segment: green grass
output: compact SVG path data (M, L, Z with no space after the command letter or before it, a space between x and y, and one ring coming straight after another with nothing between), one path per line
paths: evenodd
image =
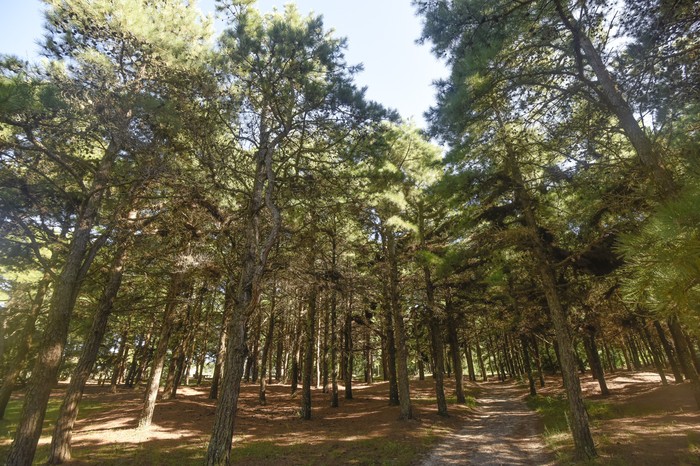
M599 459L586 462L576 462L572 461L573 447L573 441L569 433L568 416L568 400L563 396L547 396L538 395L527 397L526 401L529 408L539 413L544 423L545 439L551 449L556 452L559 462L566 464L591 465L600 465L603 460ZM641 417L655 411L651 408L618 404L600 400L585 400L586 409L592 424L602 421L627 417ZM610 458L604 458L605 465L624 466L626 462L615 462ZM605 436L599 436L596 441L600 445L604 445L607 440Z
M384 438L361 439L350 441L336 441L329 444L316 445L312 448L307 444L280 445L270 441L262 441L239 444L235 444L232 453L232 463L243 462L250 463L283 464L287 460L293 459L297 461L303 457L303 464L312 465L321 465L337 463L347 464L401 466L413 463L416 457L428 451L438 438L436 436L428 435L422 437L418 440L410 442L392 440Z
M5 458L9 450L10 445L8 441L13 439L20 417L22 406L22 400L11 400L6 409L4 419L0 421L0 439L8 443L0 446L0 458ZM62 401L61 399L51 399L48 405L42 429L42 436L51 435L54 423L58 415L59 408ZM106 408L104 404L93 401L83 401L80 405L79 418L87 417ZM39 446L35 458L34 464L45 464L48 458L48 445Z

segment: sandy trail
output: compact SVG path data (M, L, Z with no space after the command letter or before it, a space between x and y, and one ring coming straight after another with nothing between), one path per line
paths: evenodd
M512 384L494 383L482 384L482 394L479 399L478 415L459 432L450 437L433 450L419 465L424 466L451 465L540 465L554 465L553 456L547 451L540 434L540 423L536 413L528 409L522 398L526 392L523 388Z

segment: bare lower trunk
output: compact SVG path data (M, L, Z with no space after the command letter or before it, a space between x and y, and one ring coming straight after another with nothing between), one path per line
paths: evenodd
M121 238L121 241L115 254L108 280L94 316L91 329L87 337L80 357L63 400L53 434L49 457L48 464L61 464L71 458L71 443L73 427L78 415L79 404L94 364L97 358L100 346L105 333L114 302L121 284L123 273L123 266L126 250L125 238Z
M100 163L90 190L92 194L86 200L75 226L65 262L55 284L51 300L45 329L25 395L21 417L10 450L6 459L6 464L12 466L30 465L34 457L42 428L50 393L57 381L58 371L67 337L72 314L83 278L91 264L94 254L89 254L90 240L94 223L98 215L107 181L115 157L118 151L116 144L110 143Z
M183 273L179 272L172 276L162 323L160 335L153 359L151 373L146 388L143 405L139 418L138 425L139 428L146 428L151 425L160 383L162 373L173 323L173 318L179 303L178 298L183 287L184 283L184 278Z
M331 335L331 341L331 391L330 393L331 407L339 407L338 372L338 354L337 321L337 296L335 288L331 292L330 315Z
M448 335L450 351L454 368L455 384L456 397L458 403L465 403L466 399L463 387L463 375L462 360L460 352L460 347L458 333L457 323L454 317L454 313L455 311L451 302L448 297L446 304ZM470 372L473 372L473 364L469 361Z
M413 416L411 403L407 360L408 354L406 344L406 338L402 313L400 307L398 275L398 265L396 255L396 247L393 231L388 231L386 235L388 256L389 260L389 294L394 330L394 335L396 347L397 367L397 377L401 418L405 420L412 419Z
M275 323L275 292L274 288L275 284L273 282L273 287L271 303L271 308L268 325L268 330L262 352L260 376L259 395L259 404L266 405L266 370L267 366L266 362L271 348L274 333Z
M523 354L524 367L528 380L529 388L529 392L531 396L537 395L535 383L532 372L530 357L528 339L523 333L520 338Z
M399 399L397 378L396 365L396 351L393 324L393 320L389 300L387 294L383 307L386 309L383 309L385 320L386 348L387 364L389 383L389 405L398 406L399 404ZM385 283L384 287L387 288Z
M432 315L429 322L431 341L431 348L433 355L433 376L435 380L436 396L438 415L444 416L448 416L447 407L447 403L444 391L444 362L443 351L444 345L439 323L437 317Z
M344 391L345 399L349 400L353 398L352 386L353 366L353 352L352 329L352 318L351 309L348 309L345 316L344 333L344 349L343 353L344 361L344 382L345 386Z
M237 409L237 405L245 361L248 355L248 350L246 344L246 313L237 305L233 310L227 332L229 336L227 343L225 365L222 380L222 388L217 405L213 428L206 457L205 464L209 466L230 464L229 460Z
M691 355L686 343L684 333L678 320L678 317L675 315L668 319L668 324L676 349L677 355L684 373L691 382L696 403L700 410L700 379L696 370L692 362Z
M306 420L310 420L312 416L311 407L311 389L312 375L314 356L315 324L317 305L317 290L315 285L312 285L309 298L309 306L306 318L306 339L304 351L305 361L304 361L302 381L302 392L301 417Z
M37 318L42 308L45 296L50 284L50 276L47 272L38 284L35 296L32 301L31 309L26 319L22 333L18 341L15 356L3 379L3 383L0 389L0 419L4 418L5 411L18 377L26 364L32 342L32 337L35 331Z
M209 399L217 399L218 395L221 378L222 368L224 363L226 352L227 333L230 315L225 310L222 317L222 324L220 333L219 344L217 352L214 370L212 378L212 383L210 388Z
M598 351L598 349L595 338L595 334L592 330L585 333L584 338L584 345L589 357L589 361L594 377L598 381L602 396L605 396L611 395L609 389L608 389L602 364Z

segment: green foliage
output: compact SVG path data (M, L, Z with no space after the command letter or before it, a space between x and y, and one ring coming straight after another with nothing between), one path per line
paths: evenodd
M625 298L630 302L656 311L663 315L679 314L684 315L690 314L695 323L700 316L700 212L697 207L700 203L700 177L695 176L690 178L677 197L661 205L644 222L638 231L621 237L619 250L627 262L621 271L624 287Z

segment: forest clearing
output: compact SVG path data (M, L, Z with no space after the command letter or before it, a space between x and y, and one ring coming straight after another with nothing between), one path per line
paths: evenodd
M393 73L392 58L408 57L410 68L392 77L402 101L411 101L419 90L404 86L423 66L410 58L414 47L426 46L448 74L433 77L424 128L361 85L362 64L349 61L349 42L315 12L262 0L142 0L26 0L40 3L44 22L37 57L0 54L0 455L8 466L39 464L467 464L699 464L700 388L700 2L689 0L421 0L366 3L367 12L344 2L322 2L344 20L396 35L414 25L407 50L381 36L364 51ZM23 2L14 2L2 11L18 11Z

